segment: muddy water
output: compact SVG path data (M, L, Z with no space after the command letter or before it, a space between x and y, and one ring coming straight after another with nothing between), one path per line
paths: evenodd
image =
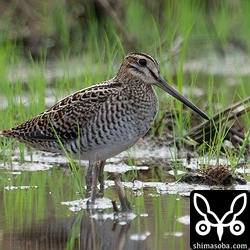
M129 153L125 152L110 160L105 168L105 198L97 199L93 210L88 211L85 197L80 197L74 176L68 166L67 159L58 155L38 152L33 152L32 157L29 152L24 152L24 163L20 164L17 160L20 156L14 156L11 163L0 163L0 210L2 215L0 219L0 249L125 249L189 249L189 193L194 189L208 189L212 187L175 183L173 173L182 173L181 169L174 171L169 167L159 167L161 163L167 166L171 163L170 155L174 152L173 148L164 148L144 149L134 148ZM111 201L115 200L119 206L119 201L114 184L110 177L114 171L122 173L127 196L132 206L132 212L128 214L114 214ZM79 172L82 181L81 185L85 186L84 179L86 162L81 162ZM199 160L195 159L185 165L189 168L198 168ZM138 162L138 166L127 165L129 155L130 161ZM238 188L250 189L249 185ZM152 159L156 162L154 167L148 166L153 164ZM185 157L181 161L185 164Z
M65 158L58 156L34 152L33 162L28 161L29 156L25 156L27 161L23 164L13 161L13 165L2 164L0 173L1 179L0 200L1 198L0 208L2 216L0 218L0 249L80 249L105 249L185 249L189 244L189 198L172 191L171 195L163 189L167 184L159 179L168 180L161 172L161 177L154 177L152 171L147 166L135 168L119 162L121 158L114 158L107 166L105 170L110 171L126 172L128 176L125 185L127 195L132 206L132 213L124 215L114 215L111 200L115 200L119 203L113 181L107 179L110 172L106 172L105 193L105 198L97 199L94 210L86 211L86 199L81 199L77 189L73 175L67 166ZM137 176L137 181L129 181L132 170ZM83 167L79 172L83 181L85 172ZM171 180L171 176L167 171L166 176ZM150 174L152 177L146 181L139 181L148 178ZM44 161L35 163L37 159Z

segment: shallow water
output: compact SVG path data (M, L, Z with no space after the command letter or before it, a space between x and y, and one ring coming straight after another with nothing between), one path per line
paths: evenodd
M12 157L12 164L6 163L0 163L0 209L1 213L0 222L0 249L131 249L189 249L189 193L195 189L210 189L206 186L184 184L174 182L173 172L178 173L169 167L164 168L156 166L162 162L166 165L172 166L170 156L174 149L165 147L161 150L156 148L148 150L132 149L129 154L139 165L135 167L126 164L128 153L125 152L114 158L110 159L105 168L105 198L97 199L93 210L87 211L86 198L81 199L74 177L68 166L66 158L58 155L33 151L32 160L29 151L24 152L25 163L21 164L17 161L18 155ZM109 177L114 171L124 174L123 183L128 198L132 206L132 213L114 215L111 201L115 200L119 206L119 201L114 183ZM81 162L82 167L78 170L84 187L84 179L86 162ZM199 168L199 159L195 159L186 166L192 168ZM250 190L250 183L246 185L235 188ZM150 167L152 160L156 162L154 167ZM185 158L179 160L185 164ZM184 173L179 169L178 174Z
M1 183L0 199L1 199L0 209L3 215L0 219L0 249L64 249L68 248L78 249L79 244L81 249L98 249L93 246L100 246L100 249L161 249L166 247L173 249L185 249L189 242L188 218L183 222L179 222L180 218L189 214L189 198L178 194L167 194L165 190L161 191L162 182L125 182L126 192L133 209L132 214L115 216L112 207L111 200L115 200L119 203L113 181L106 180L105 185L105 198L96 200L95 209L91 213L86 210L86 199L81 199L75 184L72 174L67 167L53 167L48 169L45 163L45 169L41 171L41 163L28 163L29 166L33 165L32 171L26 171L27 162L24 169L14 167L11 172L2 169L0 173ZM84 179L84 171L80 170L82 179ZM34 169L38 164L38 170ZM114 248L118 245L122 248Z

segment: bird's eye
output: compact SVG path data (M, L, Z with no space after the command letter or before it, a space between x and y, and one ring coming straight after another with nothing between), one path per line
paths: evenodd
M139 59L138 62L139 65L142 66L146 66L147 62L145 59Z

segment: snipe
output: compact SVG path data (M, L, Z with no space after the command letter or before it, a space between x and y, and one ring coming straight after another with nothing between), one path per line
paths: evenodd
M80 153L81 159L89 161L89 166L86 177L87 183L87 187L90 188L92 181L92 166L99 162L99 173L98 177L101 187L102 193L104 188L103 171L105 162L108 158L112 157L129 148L149 130L158 112L158 99L153 86L154 85L159 87L192 109L205 119L210 119L202 111L171 87L160 75L158 64L155 59L148 55L143 53L129 53L125 58L117 74L114 78L81 90L66 97L47 110L35 117L23 123L12 128L0 131L0 135L9 138L14 138L21 142L36 149L46 151L64 153L58 140L59 137L65 148L72 156L78 158Z

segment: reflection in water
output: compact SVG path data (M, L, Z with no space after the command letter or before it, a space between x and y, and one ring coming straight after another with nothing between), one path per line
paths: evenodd
M157 177L152 178L153 174L148 171L145 176L142 169L138 175L138 180L123 182L129 201L132 206L133 217L113 219L111 200L118 200L116 189L113 181L106 180L105 198L98 200L95 205L106 212L89 214L86 210L86 199L81 199L70 171L63 171L62 167L54 167L47 171L24 171L15 175L11 172L0 171L0 249L8 250L45 249L142 249L159 249L184 250L189 248L189 224L184 224L177 219L189 214L189 198L178 194L182 189L175 189L181 185L162 182ZM168 171L162 171L160 178L167 181ZM85 172L80 168L79 172L84 179ZM24 186L37 187L24 189L19 188ZM126 175L127 180L131 180L133 176ZM157 167L153 169L156 176ZM19 187L14 189L4 187ZM187 187L182 185L187 192Z
M167 180L169 171L161 171L161 176L157 180L157 168L152 168L144 174L142 169L138 174L138 180L123 182L133 212L133 216L113 218L111 200L118 200L116 189L113 181L106 180L105 198L96 200L97 209L105 210L106 213L92 211L92 215L86 211L86 199L82 199L78 193L71 172L55 167L47 171L23 171L17 174L6 171L0 171L0 250L53 249L133 249L156 249L187 250L190 244L189 215L190 202L189 192L198 187L203 189L212 187L192 185L180 182L168 183L159 180ZM242 189L249 190L249 183L244 186L235 186L235 189ZM133 176L126 175L127 180L131 180ZM83 179L85 172L80 170Z
M139 241L131 240L129 234L131 221L124 221L108 219L104 221L99 221L90 216L84 215L82 210L77 215L73 216L68 219L58 221L49 219L45 222L38 225L31 226L30 228L25 228L22 232L6 233L2 235L2 247L8 250L11 244L11 249L21 250L22 249L89 249L93 250L100 249L149 249L145 241ZM6 245L3 245L5 241Z

